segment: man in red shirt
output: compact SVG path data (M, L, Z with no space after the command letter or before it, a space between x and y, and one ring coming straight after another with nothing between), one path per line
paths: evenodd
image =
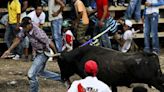
M108 0L96 0L97 10L97 16L100 21L100 22L104 22L105 19L108 19L109 15L110 15L108 9Z
M110 18L110 15L108 9L109 5L108 7L108 0L96 0L97 9L97 13L98 23L97 22L98 26L97 24L96 29L95 31L97 31L93 34L97 33L95 34L102 32L108 28L111 24L111 22L107 20L111 19ZM109 38L108 37L108 32L106 33L100 37L100 42L101 46L109 48L111 48L111 43Z

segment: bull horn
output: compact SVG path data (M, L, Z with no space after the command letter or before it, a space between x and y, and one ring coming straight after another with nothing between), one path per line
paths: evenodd
M49 57L57 57L61 55L61 53L52 54L49 52L44 52L45 55Z

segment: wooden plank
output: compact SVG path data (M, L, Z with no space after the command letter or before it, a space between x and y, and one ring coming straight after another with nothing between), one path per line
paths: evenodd
M51 26L50 22L45 22L43 26L44 27L50 27ZM138 23L134 21L136 20L131 20L134 25L137 24L143 24L142 21L138 22ZM160 18L159 21L159 23L164 23L164 18ZM0 29L4 29L5 27L1 25L0 24Z
M0 13L3 13L8 12L7 8L0 8ZM71 7L67 5L64 9L63 11L70 11L72 8ZM27 7L27 11L31 11L35 9L33 7L29 7L28 9ZM43 11L48 11L48 7L43 7Z
M110 6L109 9L109 11L124 11L128 8L123 6L119 6L115 7L116 6ZM68 4L64 9L64 11L70 11L72 9ZM47 11L48 11L48 7L44 7L44 10ZM164 6L160 6L159 9L164 9ZM142 11L144 9L144 5L142 5L141 7Z
M135 35L134 33L134 38L144 38L144 33L136 33ZM164 32L158 32L158 37L164 37ZM152 37L152 36L151 35L151 37Z
M119 6L115 7L116 6L110 6L109 9L109 11L124 11L128 8L123 6ZM70 11L72 9L68 4L64 9L64 11ZM44 11L48 11L48 7L44 7ZM159 9L164 9L164 6L160 6ZM142 5L141 7L142 11L144 9L144 5Z
M0 8L0 13L7 12L8 12L7 8Z
M141 20L138 22L134 21L136 20L131 20L133 24L143 24ZM157 23L164 23L164 18L159 18L159 22Z
M127 7L121 6L116 6L118 7L112 6L110 8L109 6L109 11L124 11L128 8ZM160 6L159 9L164 9L164 6ZM142 11L144 9L144 5L142 5L141 7Z
M5 26L1 24L0 25L0 29L5 29Z
M124 11L128 8L127 7L121 6L116 6L118 7L112 6L110 6L109 9L110 12L120 11ZM70 11L72 9L68 4L64 9L64 11ZM8 12L7 8L0 8L0 12ZM31 7L26 10L29 11L34 10L35 9ZM43 7L44 12L45 11L48 11L48 7ZM160 6L159 9L164 9L164 6ZM144 5L142 5L141 7L142 11L144 9Z
M4 43L4 38L0 38L0 43Z
M50 25L50 22L44 22L46 23L42 26L45 27L50 27L51 23ZM142 21L138 22L135 22L135 20L131 20L133 24L143 24ZM164 18L160 18L159 21L159 23L164 23Z

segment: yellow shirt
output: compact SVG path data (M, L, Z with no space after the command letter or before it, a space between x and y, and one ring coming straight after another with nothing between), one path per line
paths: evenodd
M76 14L78 17L78 12L82 12L82 23L85 24L89 24L89 20L86 9L84 5L81 0L77 0L74 5L75 6Z
M20 14L21 12L21 5L19 1L17 0L13 0L10 4L8 1L8 8L9 20L9 24L13 24L17 23L17 14Z

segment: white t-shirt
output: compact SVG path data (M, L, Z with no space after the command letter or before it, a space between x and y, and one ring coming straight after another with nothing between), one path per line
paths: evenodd
M130 49L133 37L133 32L130 30L129 30L125 31L125 33L123 35L123 40L124 38L125 42L122 48L121 47L121 52L126 52Z
M35 10L28 14L28 17L30 17L33 23L34 24L38 26L41 24L44 24L45 22L45 17L46 17L44 12L41 13L39 17L37 17Z
M58 11L61 7L60 5L55 2L55 0L48 0L48 5L49 17L49 21L57 20L58 19L62 19L63 17L62 16L62 12L59 13L58 16L54 17L52 15L53 13Z
M24 12L22 13L21 14L21 20L20 18L21 22L23 18L27 16L27 14L28 13Z
M81 84L86 91L87 92L112 92L110 88L103 82L97 79L97 77L93 77L89 76L84 79L75 81L74 81L71 86L68 90L67 92L78 92L78 86L80 82Z

